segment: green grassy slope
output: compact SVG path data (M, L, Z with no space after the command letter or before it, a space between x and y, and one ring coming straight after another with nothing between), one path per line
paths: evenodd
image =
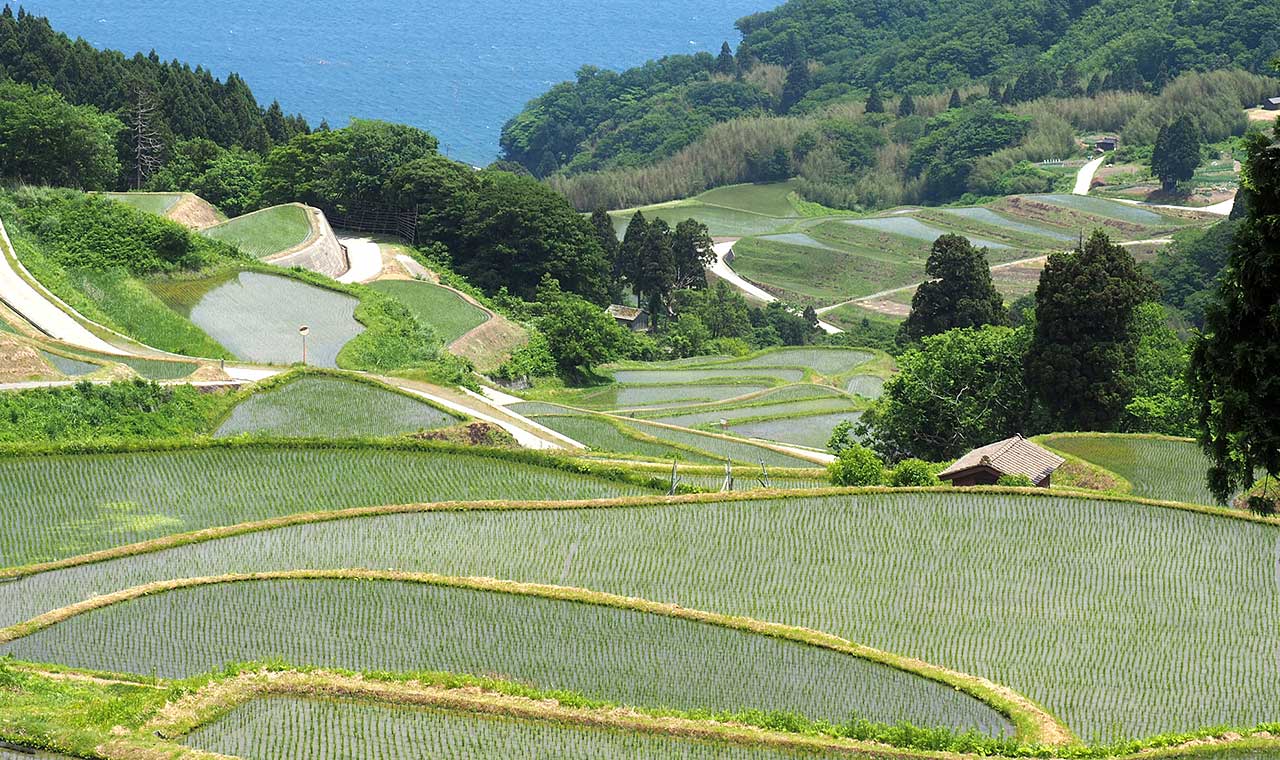
M256 258L263 259L304 243L313 233L307 209L297 205L285 205L273 207L232 219L219 225L205 229L200 234L235 246L244 252Z
M409 308L420 322L433 328L445 343L450 343L486 321L489 317L484 311L467 302L455 292L428 282L403 280L383 280L371 283L371 287L396 299Z

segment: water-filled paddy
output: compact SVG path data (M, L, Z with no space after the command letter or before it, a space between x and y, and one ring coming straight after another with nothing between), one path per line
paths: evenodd
M1160 225L1168 220L1154 212L1135 206L1095 197L1064 194L1028 195L1030 199L1067 208L1086 213L1138 224L1151 225Z
M924 223L910 216L888 217L844 220L843 224L859 227L885 233L926 241L931 243L948 231ZM973 245L994 249L1006 249L1011 246L993 241L966 235Z
M1049 228L1017 221L1002 216L987 208L981 207L970 207L966 208L945 208L942 212L981 223L1014 231L1021 232L1060 241L1072 241L1077 240L1075 236Z

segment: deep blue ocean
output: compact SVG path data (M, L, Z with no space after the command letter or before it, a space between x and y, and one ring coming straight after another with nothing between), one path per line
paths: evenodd
M400 121L427 129L439 137L444 151L458 159L481 165L496 157L499 129L528 101L555 83L570 79L583 64L622 69L670 53L717 51L725 39L735 46L740 38L732 23L741 16L776 6L781 0L339 0L21 0L27 11L48 17L56 29L100 47L132 52L153 50L166 60L175 58L210 68L219 77L238 71L264 106L277 98L286 112L304 114L314 125L323 118L336 128L353 116Z

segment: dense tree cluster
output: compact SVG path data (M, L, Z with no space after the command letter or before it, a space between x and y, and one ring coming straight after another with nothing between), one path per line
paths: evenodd
M0 12L0 79L54 90L74 106L87 106L116 117L131 129L123 133L117 147L125 172L120 179L132 177L136 185L140 157L148 166L163 160L179 140L204 138L224 147L238 146L260 154L310 129L304 118L284 114L277 102L263 109L245 82L233 73L222 82L202 67L193 68L177 61L163 62L154 52L127 57L118 51L98 50L82 39L73 40L53 30L47 19L5 6Z
M926 275L935 278L920 285L913 296L911 313L901 326L900 335L904 342L911 342L952 329L1004 324L1007 317L1002 295L994 288L985 249L977 249L963 236L948 233L934 241L926 266Z

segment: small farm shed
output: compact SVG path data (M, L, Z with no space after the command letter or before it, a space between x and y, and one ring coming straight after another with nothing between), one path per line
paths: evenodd
M1098 138L1095 142L1095 147L1101 151L1112 151L1116 150L1118 146L1119 138L1114 136L1105 136Z
M647 332L650 328L650 320L648 312L638 308L614 304L609 306L606 311L612 317L622 326L637 332Z
M1025 439L1019 435L974 450L966 454L938 475L939 479L950 480L953 486L964 487L979 485L994 485L1002 475L1025 475L1037 486L1046 488L1050 486L1052 473L1065 462L1063 458Z
M1280 97L1275 97L1271 98L1265 99L1261 105L1265 110L1280 111Z

